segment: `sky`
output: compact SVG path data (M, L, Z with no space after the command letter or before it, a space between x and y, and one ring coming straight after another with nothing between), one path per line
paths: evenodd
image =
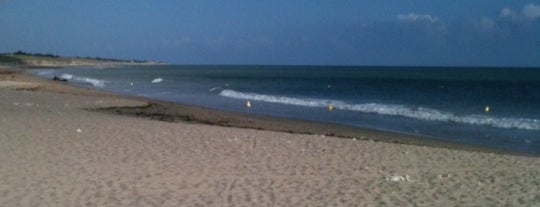
M0 52L12 52L20 50L36 53L50 53L65 56L80 56L156 60L177 64L247 64L270 65L375 65L440 66L485 66L540 67L540 0L450 0L444 1L422 0L380 0L376 1L360 0L198 0L92 0L0 0Z

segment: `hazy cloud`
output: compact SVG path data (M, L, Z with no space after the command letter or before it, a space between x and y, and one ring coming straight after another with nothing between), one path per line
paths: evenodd
M184 46L193 43L193 39L189 37L185 36L181 36L177 38L172 40L162 40L162 43L170 45L179 46Z
M522 10L522 14L526 17L530 19L534 20L539 17L540 17L540 7L539 5L531 4L527 4L529 5L525 5Z
M439 21L439 18L436 17L429 14L422 14L410 13L408 14L401 14L397 15L397 19L401 21L412 22L416 22L421 21L426 22L435 23Z
M507 7L502 9L500 13L501 17L506 18L508 18L514 20L535 20L540 17L540 5L532 4L528 4L524 6L523 7L520 14Z
M495 29L496 27L496 23L495 21L491 19L486 17L483 17L478 21L478 25L479 23L481 29L486 31L490 31Z
M511 9L506 7L501 10L500 15L503 17L512 18L516 18L517 16L517 14Z

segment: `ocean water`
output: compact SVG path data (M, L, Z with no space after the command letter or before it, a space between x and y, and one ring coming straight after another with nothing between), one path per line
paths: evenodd
M57 76L67 79L69 83L123 94L127 94L224 110L326 122L419 135L458 142L531 153L540 154L540 68L461 68L439 67L346 67L324 66L190 66L162 65L160 66L135 66L99 69L87 68L68 68L57 70L40 69L33 72L38 75L47 78ZM249 100L251 107L245 106Z

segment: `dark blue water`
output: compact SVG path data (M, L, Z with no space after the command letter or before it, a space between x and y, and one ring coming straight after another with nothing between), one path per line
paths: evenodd
M37 70L36 74L49 78L55 75L68 79L72 83L114 92L141 96L226 110L344 124L433 137L434 138L540 154L540 69L506 68L370 67L290 66L139 66L135 67L96 69ZM248 100L252 107L245 107Z

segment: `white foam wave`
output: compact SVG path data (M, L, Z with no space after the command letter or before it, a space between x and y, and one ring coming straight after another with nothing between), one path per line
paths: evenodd
M74 82L86 84L90 84L96 87L104 87L106 82L107 81L95 79L92 78L75 76L71 74L62 74L60 77L60 78L65 79L69 81Z
M73 79L73 75L69 74L63 74L59 77L61 78L69 80L72 80Z
M163 79L161 78L156 78L151 81L153 83L159 83L163 81Z
M404 105L372 103L352 104L341 101L321 99L297 98L282 96L276 96L252 93L237 92L237 91L226 89L220 92L221 96L232 98L284 104L311 107L326 107L331 104L335 109L372 113L384 115L397 116L430 121L434 121L451 122L474 125L480 125L501 128L511 128L531 130L540 130L540 120L535 119L519 118L493 117L485 115L459 115L452 113L424 107L413 107Z
M214 87L208 90L210 91L208 92L212 92L217 90L221 90L224 88L222 87Z

